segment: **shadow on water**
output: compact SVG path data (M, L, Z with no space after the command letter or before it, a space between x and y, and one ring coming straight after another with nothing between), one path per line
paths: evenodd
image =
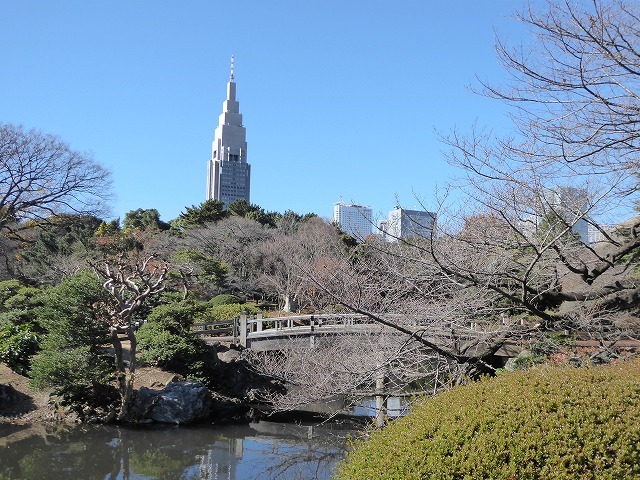
M336 463L345 456L349 435L358 436L352 425L330 424L320 426L263 421L246 425L210 426L154 426L130 428L110 426L36 426L27 428L10 425L0 425L0 480L93 479L109 480L146 479L172 480L209 479L329 479Z

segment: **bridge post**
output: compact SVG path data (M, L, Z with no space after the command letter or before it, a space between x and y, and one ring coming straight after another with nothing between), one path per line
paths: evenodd
M247 313L243 312L240 316L239 321L239 342L242 347L247 347Z
M382 428L384 425L385 416L384 399L384 392L385 374L383 369L380 365L378 371L376 375L375 398L376 405L375 410L375 423L377 427Z
M261 332L263 329L263 324L262 319L263 317L261 312L257 314L257 318L256 329L257 332Z
M314 332L315 332L315 322L314 317L315 316L311 315L310 320L310 333L311 331L310 340L310 346L314 348L316 344L316 340Z
M239 317L234 317L232 321L232 331L233 343L238 343L239 341Z

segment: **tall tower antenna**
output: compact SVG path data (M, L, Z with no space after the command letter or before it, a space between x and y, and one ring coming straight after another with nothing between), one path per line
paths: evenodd
M233 81L234 79L234 56L232 53L231 60L230 77L230 81Z

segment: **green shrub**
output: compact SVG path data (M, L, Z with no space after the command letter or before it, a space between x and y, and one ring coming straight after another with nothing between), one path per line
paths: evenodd
M41 304L42 290L36 288L24 286L18 280L0 281L0 361L22 375L26 375L30 366L30 359L37 351L44 331L37 321L37 312Z
M21 287L17 290L16 294L8 298L4 302L4 307L9 310L16 309L32 308L40 304L40 297L43 293L40 289L32 287Z
M420 401L405 418L394 422L386 429L373 433L369 440L359 443L339 467L339 479L536 479L573 479L577 478L618 479L640 478L640 360L594 368L540 367L481 381Z
M164 325L166 329L170 330L174 333L179 333L188 330L193 323L196 317L206 309L206 304L189 301L178 302L162 305L154 308L147 317L147 322L152 323L158 323Z
M36 388L54 387L56 392L69 399L99 399L106 387L114 368L112 356L106 354L106 346L110 341L109 329L105 322L103 305L109 300L108 295L98 279L91 272L80 272L47 291L43 298L43 306L38 311L38 321L48 330L40 353L33 358L31 368L32 385Z
M209 307L199 316L198 321L202 322L215 321L230 320L241 315L242 312L246 312L249 314L254 315L260 312L258 308L252 305L240 304L226 304Z
M4 306L4 302L15 295L19 289L23 286L18 280L8 280L0 282L0 310Z
M22 375L27 375L30 365L30 358L38 351L40 336L37 329L30 323L17 324L11 323L4 323L0 328L0 362L4 363L13 370Z
M193 335L186 333L176 333L169 330L161 323L149 322L141 326L137 333L138 345L140 352L140 359L148 364L186 375L191 374L191 365L200 360L207 353L207 346L203 341Z
M237 296L230 294L220 294L211 299L208 303L210 306L214 306L232 304L242 304L245 302Z
M113 371L113 360L111 356L104 354L96 354L90 346L62 349L46 349L33 359L31 370L31 385L37 389L43 389L52 386L57 393L62 394L67 398L79 400L91 398L97 390L99 390L107 384Z

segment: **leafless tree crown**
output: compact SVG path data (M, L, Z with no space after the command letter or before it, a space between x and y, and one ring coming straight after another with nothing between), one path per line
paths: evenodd
M0 231L12 230L16 231L23 227L26 220L44 220L48 217L62 213L89 214L98 214L104 211L106 201L109 197L110 177L108 172L87 154L74 151L65 143L55 136L44 134L34 130L26 131L22 128L9 124L0 124Z

